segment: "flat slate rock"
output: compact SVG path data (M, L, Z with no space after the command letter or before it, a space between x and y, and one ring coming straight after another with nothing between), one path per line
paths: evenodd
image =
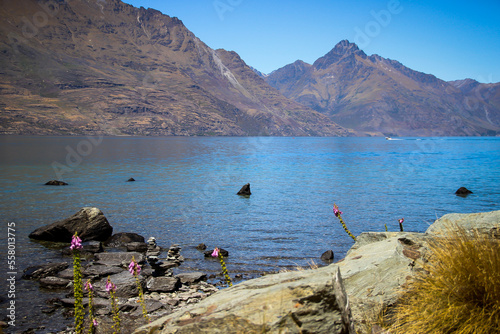
M50 289L58 289L67 288L69 283L72 282L68 279L58 277L50 276L49 276L41 279L40 280L40 286Z
M137 263L144 263L145 259L144 255L138 252L105 252L96 254L96 263L99 264L116 266L120 266L124 265L128 266L132 260L133 257Z
M104 277L108 277L106 276L117 274L125 270L126 269L117 266L97 265L91 265L83 270L83 275L85 276Z
M207 275L203 273L196 272L192 272L190 273L181 273L175 276L175 277L179 278L182 284L190 284L197 283L203 280L207 280Z
M148 280L147 285L147 289L152 292L171 292L175 291L179 289L181 285L180 279L176 277L153 277Z
M57 263L51 263L40 265L31 266L24 270L23 276L21 277L25 279L38 280L45 277L52 276L56 276L57 273L67 268L70 265L66 262L59 262Z

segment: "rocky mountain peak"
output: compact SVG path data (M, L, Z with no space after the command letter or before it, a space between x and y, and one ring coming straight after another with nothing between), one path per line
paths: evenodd
M366 59L367 55L363 51L359 49L357 45L346 40L343 40L335 45L335 47L324 56L316 60L313 65L317 69L324 69L346 57L353 57L356 55Z

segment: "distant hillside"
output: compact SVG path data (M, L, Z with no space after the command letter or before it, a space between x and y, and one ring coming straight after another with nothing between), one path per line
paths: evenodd
M364 133L378 135L405 136L500 135L500 84L482 84L469 79L452 82L445 82L432 75L426 74L409 69L397 61L383 58L377 55L368 56L354 44L344 40L337 44L329 53L318 59L311 65L299 60L273 72L265 78L268 83L282 92L285 96L323 113L342 126Z
M350 134L326 116L285 97L271 87L233 52L211 49L191 33L179 19L170 17L152 9L135 8L118 0L86 1L31 0L23 1L3 0L0 10L0 93L0 133L29 134L91 134L136 135L248 135L341 136Z

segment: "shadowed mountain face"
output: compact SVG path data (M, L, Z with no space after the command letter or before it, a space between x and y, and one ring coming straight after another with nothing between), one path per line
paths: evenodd
M328 53L310 65L299 60L275 71L265 78L268 83L279 90L283 95L325 114L342 126L356 130L360 133L411 136L500 135L500 84L482 84L470 79L451 82L445 82L431 75L412 70L393 60L383 58L377 55L368 56L354 44L344 40L339 43Z
M285 97L265 82L233 52L211 49L196 37L178 20L151 9L136 8L116 0L28 0L24 1L2 0L0 11L0 89L2 98L0 102L0 133L33 134L103 134L126 135L300 135L334 136L350 134L326 116Z

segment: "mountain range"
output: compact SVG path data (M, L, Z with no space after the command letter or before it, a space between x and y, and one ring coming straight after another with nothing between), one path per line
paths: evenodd
M388 136L429 136L496 135L500 133L500 83L492 84L482 84L470 79L448 82L439 79L432 75L411 70L397 61L384 58L377 55L368 56L354 44L344 40L337 44L329 53L318 59L311 65L299 60L273 72L264 78L270 85L280 90L283 95L328 116L337 123L360 133L384 134Z
M222 49L213 50L186 28L180 20L152 9L136 8L117 0L37 0L16 1L2 0L0 11L0 134L69 135L207 135L338 136L367 135L405 136L456 135L500 135L500 84L483 84L468 79L448 83L430 75L411 70L398 62L375 55L368 56L354 44L344 40L311 65L299 60L266 75L247 65L235 52Z
M211 49L186 28L180 20L152 9L136 8L118 0L94 1L71 0L67 1L53 0L26 1L4 0L0 9L1 96L0 109L0 133L27 134L98 134L121 135L205 135L341 136L349 135L349 131L337 125L326 116L285 97L259 77L235 52Z

